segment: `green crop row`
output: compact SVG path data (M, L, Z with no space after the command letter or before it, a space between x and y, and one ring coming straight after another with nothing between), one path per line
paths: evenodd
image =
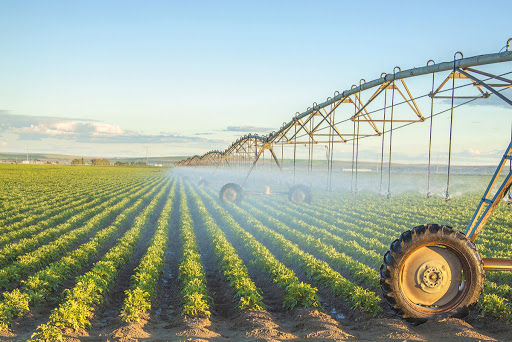
M315 230L315 227L309 225L309 231L302 232L291 228L282 222L274 218L277 210L267 205L259 203L263 210L259 210L254 206L243 206L264 224L270 228L284 235L293 242L298 244L300 247L309 251L337 268L341 274L349 277L358 284L364 287L368 287L375 289L379 287L380 275L376 270L341 252L344 241L340 238L328 232L319 230L326 240L331 242L326 243L309 233Z
M65 253L79 241L84 238L97 231L112 221L115 216L124 208L134 201L135 198L147 190L148 186L141 189L135 189L123 195L124 198L117 202L106 201L107 206L105 209L89 219L84 225L75 228L61 235L55 240L41 246L31 252L18 257L16 261L8 266L0 270L0 288L7 289L14 282L26 275L30 272L41 268Z
M0 165L0 182L2 186L0 190L0 228L10 222L14 222L23 219L47 205L57 208L68 202L69 198L83 195L88 196L95 195L96 189L109 187L116 188L131 187L137 183L145 182L155 177L144 172L133 171L129 172L123 172L119 170L106 170L82 169L63 167L53 167L49 168L43 167L32 168L24 166L10 166Z
M157 227L146 253L141 260L134 275L132 276L130 289L125 291L125 297L121 314L122 318L127 322L136 322L140 320L141 315L145 313L151 309L151 300L154 294L164 263L165 253L167 248L169 231L170 217L175 195L176 186L176 182L174 182L170 191L170 195L166 200L161 214L157 222Z
M249 276L247 268L238 255L235 249L229 242L222 231L216 224L204 206L200 198L193 190L189 188L189 192L192 198L194 206L201 222L201 225L205 227L210 241L213 244L216 260L219 264L222 273L233 290L235 295L238 300L238 308L242 310L247 309L254 309L259 310L264 308L261 294L255 284Z
M182 243L182 255L179 267L179 279L182 286L181 293L183 300L182 316L199 316L203 315L208 317L211 315L210 308L210 299L206 285L206 281L205 272L201 260L194 230L193 223L189 209L183 183L181 181L179 186L180 198L180 236Z
M7 238L8 233L29 227L37 224L41 224L42 222L59 215L64 211L78 206L86 202L94 200L95 198L104 194L117 192L121 189L138 187L144 184L151 183L157 179L149 180L133 180L123 183L101 184L82 184L83 191L77 192L70 191L63 193L56 191L48 201L30 206L26 211L8 217L0 222L0 234L3 234L0 245L13 240Z
M135 220L134 225L118 240L117 244L106 253L101 260L94 264L91 270L76 279L76 285L72 288L66 290L64 300L52 313L47 323L39 325L36 332L32 336L31 341L63 341L62 330L66 328L79 329L88 328L90 324L89 320L96 306L103 301L106 292L112 285L116 279L120 269L128 260L132 256L144 230L149 229L150 218L155 212L169 185L159 191L149 204Z
M65 222L78 212L93 208L103 199L110 198L126 192L126 190L132 189L135 187L129 187L122 189L115 189L111 191L104 191L93 198L86 198L77 202L73 202L68 206L63 206L57 209L59 213L52 216L52 211L45 212L44 217L40 217L36 224L23 227L14 227L13 230L6 233L0 236L0 245L3 245L7 243L15 244L16 240L31 236L43 231L48 228L54 227ZM140 185L135 188L140 188Z
M320 305L317 293L317 289L306 283L300 282L296 274L277 259L264 245L259 242L248 232L241 227L226 210L219 206L215 200L203 191L200 191L206 204L211 208L210 212L217 219L217 223L229 232L228 234L236 238L251 257L251 264L257 267L271 277L272 281L284 291L283 307L290 309L297 307L319 307Z
M155 192L160 186L155 186L150 191L142 195L134 204L123 211L110 226L98 232L92 239L66 255L59 260L47 266L28 278L20 289L15 289L11 291L3 293L3 299L0 303L0 330L7 330L12 321L24 315L29 312L31 306L39 304L47 300L49 295L73 275L87 265L103 246L128 225L138 211L151 199Z
M119 189L124 188L131 188L147 182L144 180L138 180L132 179L123 183L116 182L95 184L83 183L72 189L66 189L66 191L59 191L59 189L49 189L48 193L41 197L47 199L36 203L22 205L17 211L9 214L2 212L4 219L0 219L0 233L5 233L27 227L60 213L65 210L72 208L80 204L91 200L106 193L114 192Z
M77 225L83 224L95 216L101 213L104 209L109 207L120 201L129 193L135 191L132 189L124 189L112 197L106 195L96 199L75 209L75 214L63 223L53 227L44 230L38 234L21 239L15 243L9 244L0 249L0 267L4 267L21 255L34 249L69 231L75 229Z
M52 194L55 196L54 200L40 203L36 206L32 206L25 212L19 213L16 215L9 216L9 219L0 220L0 234L4 234L0 240L0 245L9 240L5 237L10 233L29 226L58 214L63 211L91 200L96 196L100 196L105 193L111 192L117 188L117 184L115 185L106 186L101 189L97 188L92 190L93 194L89 193L59 194ZM61 201L55 201L57 198Z
M264 241L275 248L287 252L282 254L283 259L288 263L300 267L309 278L319 284L330 288L333 293L347 301L352 307L363 311L375 316L379 314L382 310L380 305L381 299L374 292L364 289L343 277L343 276L331 268L327 262L316 259L313 255L303 251L298 245L291 242L282 235L267 227L262 224L247 212L232 204L227 204L233 216L247 228L259 236Z

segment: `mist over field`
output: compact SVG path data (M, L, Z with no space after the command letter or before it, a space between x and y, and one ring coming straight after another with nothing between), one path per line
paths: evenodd
M311 174L305 166L298 166L294 172L292 167L285 166L281 171L274 165L271 169L268 165L255 168L250 174L242 188L252 191L264 192L266 184L274 191L287 191L293 184L303 184L316 191L351 192L356 190L356 172L352 170L349 163L348 165L340 170L334 169L330 177L326 168L315 167ZM382 174L377 168L367 168L363 165L357 174L357 191L367 192L386 195L389 189L392 195L406 192L427 195L427 180L426 166L407 166L399 165L392 168L390 181L387 167L385 167ZM483 192L494 171L494 167L459 167L452 171L450 178L450 196L456 196L470 192ZM202 167L194 168L184 168L178 167L173 170L175 174L190 177L197 183L202 179L220 188L223 184L232 182L242 185L249 172L248 168ZM431 170L430 191L434 196L445 197L447 178L446 167L433 166Z

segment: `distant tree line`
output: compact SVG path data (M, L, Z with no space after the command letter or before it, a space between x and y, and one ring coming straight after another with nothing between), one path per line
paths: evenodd
M113 164L116 166L120 166L135 167L144 167L148 165L146 163L141 161L135 162L125 162L117 161Z
M103 166L110 166L111 164L109 160L105 158L96 158L89 161L85 161L84 158L80 158L82 159L73 159L71 162L72 165L84 165Z
M73 165L85 165L84 158L80 158L82 159L73 159L71 163Z
M104 158L99 158L97 159L93 159L91 160L91 164L94 166L110 166L111 164L109 160Z
M105 158L96 158L89 161L90 160L84 160L84 158L80 158L82 159L73 159L71 162L72 165L81 165L104 166L108 166L112 165L116 166L133 167L145 167L147 166L146 162L142 161L129 162L117 161L113 164L107 159Z

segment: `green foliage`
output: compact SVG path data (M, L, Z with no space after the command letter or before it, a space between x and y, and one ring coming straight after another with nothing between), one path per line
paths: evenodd
M211 315L209 302L210 302L206 285L205 273L201 262L201 258L194 231L192 219L189 210L183 184L181 182L179 186L180 198L180 236L182 243L182 255L181 262L179 266L179 277L182 287L181 293L183 298L182 316L199 316L203 315L208 317Z
M316 293L317 289L312 287L308 284L300 283L294 272L279 261L275 257L264 245L259 242L249 233L240 226L227 211L222 208L212 198L202 191L203 197L206 202L212 209L211 213L217 218L219 223L226 227L241 243L252 258L251 263L265 272L270 276L274 283L285 291L283 306L287 308L300 307L316 307L320 306L318 297Z
M198 316L203 315L209 317L211 314L209 310L208 298L200 289L197 285L193 285L193 291L189 290L181 292L184 294L183 301L184 302L182 312L182 316Z
M125 291L125 295L126 295L123 306L123 309L121 313L121 317L128 322L136 322L140 320L140 315L150 310L151 308L151 293L144 291L141 287L137 287Z
M20 292L18 288L10 292L3 292L3 299L0 303L0 330L8 330L9 326L8 324L15 318L21 316L25 314L30 311L29 304L29 296L25 293Z
M110 166L111 164L109 160L104 158L96 158L91 160L91 165L96 166Z
M247 268L236 252L233 246L229 243L221 229L217 225L203 204L200 198L193 190L189 188L191 195L193 204L199 217L197 221L200 221L199 226L205 226L209 238L214 248L216 259L220 266L221 271L234 292L235 297L238 298L238 306L240 310L251 309L260 310L264 308L261 293L249 276Z
M122 202L110 208L116 211L124 207L124 211L118 215L112 224L98 232L92 239L58 260L25 279L21 290L24 296L27 296L27 310L15 310L16 301L9 302L5 299L0 303L0 312L10 310L13 314L6 315L0 313L0 326L5 331L13 320L22 316L29 311L28 305L38 304L47 299L48 295L57 289L60 284L71 277L73 273L84 267L103 245L118 231L129 222L144 203L147 203L159 186L155 186L151 191L146 191L158 183L151 182L143 187L138 187L128 193L127 202ZM54 242L29 254L24 257L30 256L36 265L42 265L51 253L63 253L57 248L59 241L73 240L73 234L63 235L63 236ZM15 262L13 265L4 269L4 274L8 274L11 279L22 274L19 265ZM19 288L13 291L4 293L5 298L12 295L16 291L20 292ZM15 266L18 272L9 273ZM26 271L31 271L27 266Z
M481 297L479 301L479 307L481 308L481 312L483 316L488 316L494 318L503 319L508 321L512 321L512 307L509 301L495 294L488 294L484 293Z
M121 316L127 322L136 322L140 320L140 316L151 309L151 298L155 291L164 263L165 252L168 244L169 222L173 204L176 182L174 182L170 191L171 195L167 199L157 223L157 227L154 235L145 254L131 279L131 285L130 289L126 291L126 296L123 305Z
M31 341L38 342L64 342L65 340L62 331L58 326L49 323L47 324L41 324L38 328L38 330L31 335Z
M342 276L337 272L325 261L317 259L312 255L303 251L298 245L289 241L281 234L267 227L243 210L236 206L228 204L229 209L234 216L255 234L261 238L266 244L271 245L280 250L286 251L286 253L282 253L282 257L287 263L299 265L307 276L317 284L329 287L333 293L347 300L353 307L369 313L375 316L382 312L380 304L380 298L372 291L365 290Z
M288 309L292 309L297 306L308 307L320 307L318 299L316 295L317 289L305 283L301 282L299 283L292 283L286 287L286 294L283 300L283 306Z
M61 341L64 328L80 329L87 328L95 309L115 282L119 272L141 242L141 234L149 227L156 229L130 281L130 288L126 291L121 314L125 322L137 322L143 314L149 312L163 267L169 236L169 223L171 212L176 209L180 219L179 242L181 249L179 269L180 294L183 304L181 313L185 316L209 316L211 301L207 290L205 273L195 235L198 231L205 236L225 281L231 287L239 310L264 309L262 294L249 275L247 266L254 266L266 274L283 292L283 307L290 309L297 307L320 307L316 287L328 289L354 309L378 316L381 311L380 299L376 292L379 286L378 268L389 245L402 231L426 222L445 223L460 229L465 227L479 198L479 194L462 195L446 203L441 197L427 199L413 194L404 194L385 201L373 194L322 194L322 200L308 205L296 205L274 196L272 202L256 197L238 207L229 204L222 206L207 193L175 182L168 198L164 196L164 177L150 169L71 167L40 167L28 168L0 166L0 288L4 291L0 299L0 330L7 330L14 320L22 318L34 307L60 294L61 300L47 323L40 325L32 339L43 341ZM483 316L509 321L512 316L512 273L487 272L484 293L478 303ZM477 242L481 256L512 258L510 208L500 205ZM62 293L55 293L84 269L113 238L120 237L115 244L89 271L76 278L73 286ZM305 278L301 283L293 269ZM160 216L152 213L163 206ZM239 255L248 256L245 264Z
M359 261L348 254L355 254L359 251L353 248L355 244L349 244L339 236L334 234L329 230L320 228L316 225L311 225L297 218L300 216L294 211L289 211L289 208L282 206L281 210L277 210L261 201L255 201L261 206L261 210L254 206L243 206L248 210L258 219L270 228L280 233L293 242L298 244L301 248L309 250L321 257L339 270L339 272L348 276L358 284L370 287L375 289L379 287L380 276L378 272L360 261ZM367 254L365 249L363 252Z
M65 297L63 302L53 311L47 324L41 325L33 336L33 340L42 340L47 333L47 330L54 332L56 327L62 329L66 327L72 328L76 330L88 328L90 324L89 320L96 306L101 303L106 293L117 277L119 270L123 264L125 264L133 253L143 231L148 228L150 220L168 187L162 188L142 212L135 218L133 226L117 241L117 244L106 253L101 260L94 264L93 268L86 273L76 278L76 284L73 288L65 290Z

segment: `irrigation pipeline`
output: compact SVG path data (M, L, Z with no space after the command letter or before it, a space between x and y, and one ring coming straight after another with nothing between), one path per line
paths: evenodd
M315 103L305 111L297 114L288 122L283 124L280 129L266 136L247 134L237 139L224 151L211 151L201 156L197 155L176 163L177 166L237 166L250 165L252 170L265 151L269 151L271 160L281 167L273 148L281 143L281 163L283 159L283 145L293 145L293 166L295 175L297 149L297 145L308 146L308 157L307 168L310 175L313 170L313 144L326 144L327 170L331 178L334 143L352 143L353 152L352 159L352 189L357 191L359 148L360 140L373 136L382 136L380 163L381 180L380 187L382 191L382 184L384 161L385 135L388 135L389 163L388 177L391 172L392 132L418 122L430 121L428 149L429 174L430 170L432 141L432 122L434 117L446 113L450 113L450 132L452 131L454 109L480 99L486 99L493 95L512 105L512 101L503 95L504 90L512 88L512 81L504 77L512 73L512 71L495 75L474 68L486 65L497 65L512 61L512 52L507 44L504 51L464 58L460 52L456 53L452 61L435 64L431 59L426 66L401 71L397 66L392 73L383 73L380 78L367 82L363 78L358 86L354 85L349 89L342 92L335 92L334 96L319 104ZM424 75L431 75L432 89L429 93L414 97L404 80ZM414 113L409 119L396 118L395 108L404 104ZM424 116L416 102L428 96L431 98L429 116ZM450 99L449 108L434 112L434 99ZM471 86L478 91L478 96L455 95L455 90ZM336 111L342 111L343 104L355 107L344 112L349 116L336 122L334 119ZM369 107L380 97L384 97L384 106L370 111ZM444 72L450 73L435 89L436 80L441 79L435 75ZM364 92L376 88L375 92L364 102L361 97ZM343 130L339 126L353 120L351 127ZM362 133L363 126L370 129L370 133ZM469 82L461 85L455 85L458 80ZM384 115L383 119L375 118L381 111ZM448 174L446 194L448 196L449 178ZM427 189L430 193L430 173ZM388 195L391 190L388 179ZM387 101L390 93L392 96L391 101ZM464 101L455 103L455 99ZM451 138L449 152L451 156ZM395 99L396 95L403 99ZM330 178L327 186L330 188ZM447 164L451 164L450 157Z

